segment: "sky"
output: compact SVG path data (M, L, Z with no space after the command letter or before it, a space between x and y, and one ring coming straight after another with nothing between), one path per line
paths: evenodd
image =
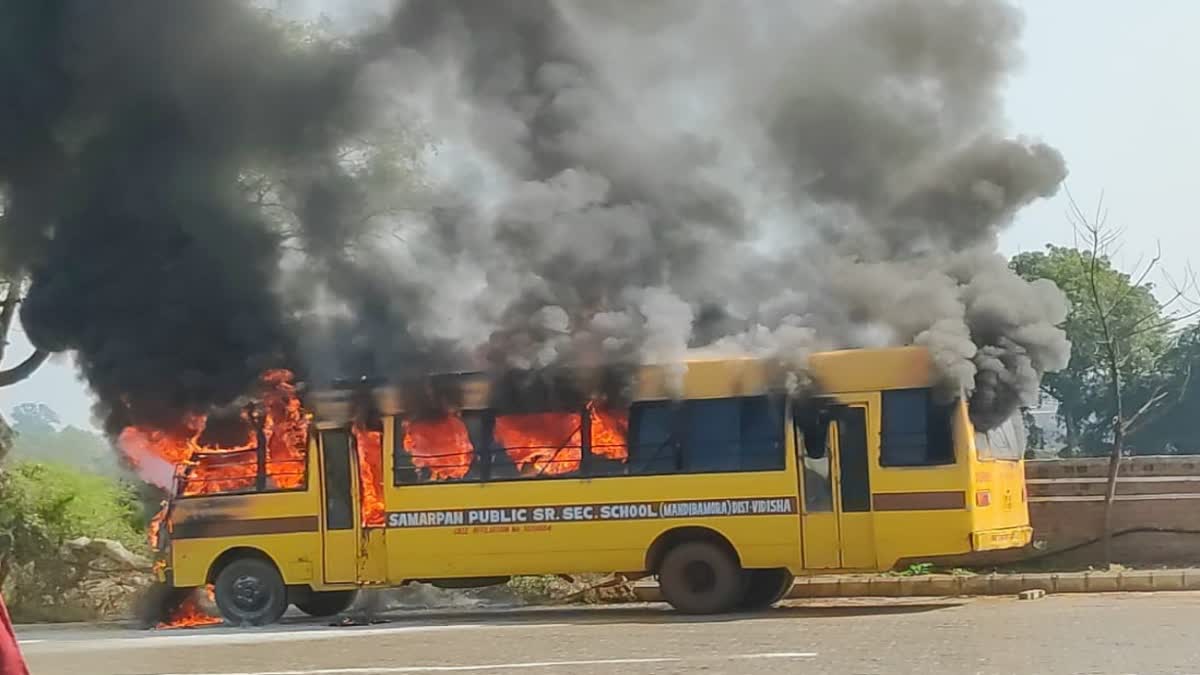
M1111 223L1125 228L1126 241L1114 261L1126 270L1161 246L1164 269L1177 276L1189 260L1200 268L1200 210L1188 204L1200 180L1192 163L1200 157L1200 89L1194 85L1200 69L1200 45L1195 28L1200 25L1200 1L1172 0L1137 3L1116 0L1017 0L1027 15L1022 43L1025 58L1006 88L1005 104L1011 131L1047 141L1065 154L1070 171L1066 185L1078 203L1090 210L1103 195ZM59 413L65 423L94 428L90 412L92 397L79 380L70 355L57 355L26 381L0 390L0 411L26 401L46 402ZM1073 233L1066 217L1067 197L1064 193L1026 208L1000 239L1004 254L1041 249L1046 243L1073 245ZM24 358L31 346L15 326L4 367Z

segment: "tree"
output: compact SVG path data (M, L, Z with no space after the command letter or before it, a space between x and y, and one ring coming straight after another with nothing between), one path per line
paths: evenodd
M1026 457L1032 457L1034 451L1044 449L1046 444L1045 433L1037 423L1032 413L1026 408L1021 408L1021 414L1027 437L1026 444L1027 450Z
M3 296L0 302L0 364L6 355L10 330L26 287L25 279L11 277L0 282L3 288ZM29 377L45 362L49 355L45 350L35 349L18 364L6 369L0 369L0 387L10 386ZM11 429L0 415L0 460L2 460L11 447L14 438ZM0 221L5 216L0 199Z
M1042 389L1059 403L1058 415L1066 431L1068 449L1085 454L1102 454L1107 448L1108 422L1115 407L1103 346L1104 340L1099 313L1095 310L1090 279L1094 278L1096 291L1102 299L1112 299L1113 305L1104 317L1114 335L1122 336L1120 370L1126 396L1131 400L1142 399L1162 383L1156 368L1171 347L1171 335L1162 306L1155 297L1153 284L1134 279L1113 267L1111 260L1103 255L1095 258L1090 250L1047 245L1045 252L1021 253L1012 259L1010 266L1025 279L1050 278L1067 295L1072 307L1064 328L1073 346L1068 367L1058 372L1044 374Z
M431 148L432 140L414 125L415 114L397 99L388 101L381 98L373 107L372 118L332 150L326 166L289 166L286 159L275 164L245 167L238 178L243 194L277 226L286 246L292 249L304 249L300 215L307 205L297 202L298 196L310 191L315 180L323 182L325 188L344 192L339 211L322 216L336 218L339 222L322 222L320 227L335 233L338 242L372 244L371 238L379 235L396 236L395 219L415 211L426 211L429 205L428 188L424 180L423 154ZM298 53L349 49L352 45L334 31L333 24L325 14L313 21L289 19L281 3L274 9L262 8L269 20L283 33L286 43Z
M125 472L108 442L97 433L69 425L63 425L57 413L44 403L23 403L13 408L10 417L15 435L11 449L10 458L64 464L88 473L117 478L125 476Z
M34 433L54 433L62 424L60 417L52 408L44 403L23 403L14 407L11 412L12 425L17 433L24 435Z
M1173 454L1200 454L1200 417L1195 412L1200 409L1200 324L1194 324L1179 333L1174 342L1160 360L1161 367L1166 378L1173 380L1182 392L1180 404L1169 408L1160 415L1148 419L1135 435L1138 450L1148 449L1152 451Z
M1160 303L1146 278L1160 270L1161 254L1136 265L1134 276L1114 270L1109 255L1120 247L1124 230L1109 227L1102 200L1093 216L1086 215L1071 198L1068 216L1082 245L1072 249L1048 247L1049 255L1038 254L1015 258L1012 265L1019 274L1052 278L1066 292L1074 305L1066 327L1073 344L1072 360L1065 372L1047 377L1044 387L1058 398L1072 444L1089 442L1080 431L1091 432L1091 443L1107 445L1109 464L1101 534L1105 562L1111 561L1112 514L1118 475L1128 439L1177 405L1186 395L1190 387L1191 363L1176 356L1174 369L1168 359L1179 349L1176 326L1200 314L1195 276L1188 270L1181 284L1166 276L1172 292Z

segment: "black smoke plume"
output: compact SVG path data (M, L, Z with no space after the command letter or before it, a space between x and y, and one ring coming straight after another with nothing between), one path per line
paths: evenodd
M1054 194L1067 172L1059 152L1040 142L1008 136L1000 118L999 87L1018 60L1019 12L1001 0L870 0L854 3L733 1L407 0L374 15L358 6L356 28L302 42L254 5L228 0L189 3L8 0L0 18L0 185L6 200L0 235L8 273L32 272L33 284L21 317L32 340L44 349L75 351L111 430L130 423L158 423L237 398L265 367L286 363L317 381L379 373L399 379L450 369L537 371L550 367L677 363L696 350L758 354L790 366L789 385L804 388L806 355L818 349L916 343L931 347L948 393L967 392L977 424L992 427L1032 398L1042 373L1066 365L1065 298L1052 284L1025 284L996 252L996 235L1025 204ZM378 142L398 127L423 130L430 142L416 144L429 184L420 199L396 198L411 187L370 169Z

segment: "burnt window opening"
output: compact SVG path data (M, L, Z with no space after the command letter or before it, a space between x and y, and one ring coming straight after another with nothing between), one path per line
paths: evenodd
M1026 450L1026 434L1023 420L1019 413L1013 415L1001 425L986 432L975 432L976 451L980 459L993 459L1009 461L1017 461L1024 457Z
M483 463L477 456L476 448L482 446L485 421L477 411L467 411L463 413L411 419L397 418L395 424L393 455L393 484L398 485L478 480L482 478Z
M587 440L583 457L583 472L589 476L600 476L623 475L629 472L631 413L627 406L611 406L605 403L593 402L588 407L583 422L584 435Z
M394 450L394 485L566 478L780 470L784 469L784 401L779 397L757 396L683 401L641 401L629 407L609 407L593 401L577 409L545 412L474 410L425 421L398 419Z
M183 498L212 495L225 495L304 491L308 489L308 462L309 440L307 419L299 416L280 418L268 427L258 414L248 414L240 416L214 416L207 421L205 429L197 441L201 447L193 452L185 469L177 477L177 495Z
M396 419L393 482L396 486L429 483L495 481L625 475L628 458L629 415L627 409L605 407L598 403L589 403L581 409L544 411L470 410L425 420Z
M931 390L927 388L917 389L891 390L882 392L882 426L880 456L880 465L884 467L911 467L949 465L955 462L953 442L953 413L956 403L940 404L934 401Z
M502 451L489 453L493 477L501 478L501 471L508 472L510 463L515 472L512 478L533 478L577 476L582 474L584 415L580 412L539 412L497 415L492 416L492 438Z

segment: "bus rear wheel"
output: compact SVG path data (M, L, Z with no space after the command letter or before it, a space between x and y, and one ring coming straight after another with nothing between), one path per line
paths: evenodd
M746 589L744 594L737 605L739 609L748 610L758 610L765 609L774 605L785 598L793 586L794 582L794 575L784 567L774 569L754 569L745 571L746 579Z
M745 576L739 565L723 547L708 541L688 541L672 548L664 557L658 571L660 589L665 600L678 611L689 614L708 614L732 610L741 598L745 588Z
M322 618L334 616L345 611L353 604L357 597L357 590L349 590L345 591L328 591L322 592L312 591L305 594L303 598L296 600L294 604L300 611L312 617Z
M260 626L275 623L280 619L288 605L286 586L279 572L273 564L263 559L250 557L234 560L224 567L216 577L214 590L216 603L222 617L226 623L236 626Z

